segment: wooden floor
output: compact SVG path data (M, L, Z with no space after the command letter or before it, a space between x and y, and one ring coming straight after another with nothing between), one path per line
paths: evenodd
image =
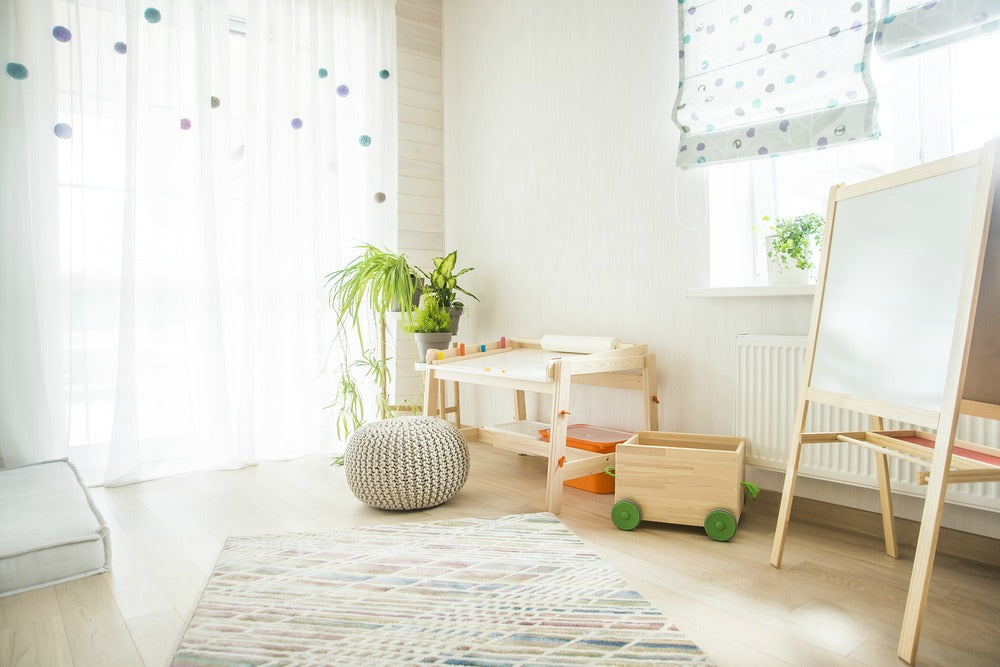
M192 474L113 489L94 488L95 499L111 527L113 572L0 599L0 665L167 665L227 536L309 530L469 516L484 517L541 510L546 462L474 444L470 481L452 501L432 510L398 513L378 511L358 503L348 490L342 468L329 466L327 457L314 456L283 463L268 463L238 471ZM733 542L713 543L701 529L646 523L630 534L616 530L608 518L612 498L566 488L562 520L721 665L898 665L896 646L913 551L904 546L900 560L887 559L877 539L793 520L781 571L767 564L775 522L773 503L748 504ZM935 569L917 662L924 665L1000 665L1000 570L940 554Z

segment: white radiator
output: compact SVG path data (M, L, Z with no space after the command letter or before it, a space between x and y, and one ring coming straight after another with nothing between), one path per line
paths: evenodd
M748 448L747 464L784 472L787 463L788 449L792 439L807 338L803 336L739 335L736 339L736 433L747 438ZM806 445L803 449L799 470L801 475L873 488L877 488L873 451L843 443ZM869 416L823 405L812 405L805 424L808 431L868 430ZM1000 483L953 484L948 487L947 500L953 503L1000 512ZM963 416L959 420L958 438L1000 448L1000 422ZM890 473L894 491L922 497L926 488L917 484L917 473L923 468L890 456ZM905 429L913 426L887 421L886 429Z

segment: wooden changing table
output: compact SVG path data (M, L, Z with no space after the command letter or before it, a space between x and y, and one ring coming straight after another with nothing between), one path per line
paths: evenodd
M548 461L546 488L546 510L555 514L560 513L563 481L594 474L614 465L615 455L591 452L566 447L571 382L639 391L644 395L644 429L652 431L658 430L655 355L648 352L647 345L615 342L605 351L586 353L562 352L542 349L542 339L503 339L474 348L478 351L466 350L464 345L441 352L432 350L427 353L424 393L424 413L445 418L444 383L448 381L508 388L514 391L514 421L500 425L461 428L466 441L478 441L520 453L546 457ZM525 391L552 395L551 418L547 423L526 420ZM550 442L539 441L538 429L550 428Z

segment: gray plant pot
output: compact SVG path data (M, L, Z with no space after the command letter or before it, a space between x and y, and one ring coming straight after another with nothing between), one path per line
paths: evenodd
M431 349L440 350L447 350L450 345L452 335L450 332L436 333L431 333L417 332L413 334L417 348L419 362L425 362L427 351Z
M452 306L448 308L448 310L450 317L450 327L452 335L457 335L460 317L464 313L463 309Z
M418 276L411 275L411 281L413 284L413 290L412 305L414 311L419 307L422 293L423 279ZM398 300L395 300L391 305L390 312L401 312L402 308Z

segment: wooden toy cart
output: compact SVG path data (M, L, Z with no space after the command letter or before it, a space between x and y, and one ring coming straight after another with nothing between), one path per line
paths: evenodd
M713 540L727 541L734 537L744 502L744 486L755 497L757 488L744 482L745 442L741 437L642 431L617 447L615 474L616 480L615 503L612 509L612 520L619 529L632 530L643 520L696 526L701 525Z

